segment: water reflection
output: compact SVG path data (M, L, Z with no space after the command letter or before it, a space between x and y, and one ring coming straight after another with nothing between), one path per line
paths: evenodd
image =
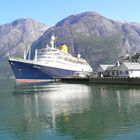
M136 86L128 86L106 85L97 85L75 84L50 83L46 84L26 85L16 85L14 88L13 97L14 115L16 116L14 122L12 119L12 132L17 135L19 140L23 138L27 139L30 135L31 139L42 139L46 138L63 140L64 139L102 139L126 139L125 135L132 137L135 139L135 135L140 138L140 87Z
M87 85L73 84L66 84L56 83L58 84L53 83L55 84L41 85L26 85L16 86L15 90L14 95L20 95L24 96L24 106L31 107L31 102L35 102L34 103L36 110L40 110L36 108L41 108L38 106L42 105L45 107L47 112L54 112L57 116L57 114L68 113L79 113L85 110L85 109L88 110L90 102L89 103L90 97L91 95L89 91L89 87ZM30 96L28 95L33 94ZM34 101L33 99L34 97Z
M84 112L89 110L91 102L91 98L92 94L90 93L90 89L88 85L82 84L73 84L49 83L51 84L25 85L16 85L13 94L19 100L21 100L23 106L22 111L20 114L22 113L24 117L24 121L27 121L26 124L34 123L34 119L42 128L43 129L39 131L42 131L47 128L47 131L54 130L60 134L62 134L58 132L59 126L59 121L62 117L64 121L64 123L69 121L69 117L73 114L81 114Z
M98 120L99 125L97 125L95 121L94 125L98 127L99 126L100 133L95 133L98 134L97 137L102 137L106 139L112 139L117 137L117 139L126 139L125 135L132 137L135 139L135 135L137 132L137 138L139 137L140 139L140 133L139 135L140 129L140 118L139 120L140 112L140 87L128 85L129 86L121 85L100 85L96 86L96 92L94 92L94 98L96 95L96 99L92 106L99 104L98 105L98 111L93 111L97 113L95 114L94 113L94 119ZM93 85L90 90L94 91L95 87ZM94 128L95 130L98 128ZM97 116L96 114L100 114L98 115Z

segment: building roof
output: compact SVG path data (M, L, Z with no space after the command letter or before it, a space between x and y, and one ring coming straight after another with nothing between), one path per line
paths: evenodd
M102 63L98 69L98 73L99 71L102 72L106 70L109 69L115 65L102 65Z
M118 70L119 66L115 65L113 66L111 66L106 69L109 71L110 71L113 70L111 71Z
M123 62L124 65L130 70L140 70L140 63L132 62Z
M119 66L115 65L107 65L101 64L98 69L97 71L99 72L110 71L119 70L120 68L121 65L122 66L123 65L129 70L139 70L140 72L140 63L136 62L123 62L122 64L121 62L120 66Z

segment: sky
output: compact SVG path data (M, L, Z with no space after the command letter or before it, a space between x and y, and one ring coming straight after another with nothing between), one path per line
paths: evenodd
M124 20L130 22L135 22L140 23L140 0L0 0L0 25L7 23L9 23L17 19L22 18L30 18L38 21L47 25L51 25L55 24L68 16L77 14L89 11L92 11L102 15L103 16L110 19L122 21Z

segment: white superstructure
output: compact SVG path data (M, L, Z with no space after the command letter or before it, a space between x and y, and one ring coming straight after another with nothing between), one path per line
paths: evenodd
M48 47L44 49L38 51L36 60L39 64L46 65L46 66L58 68L63 69L76 71L91 72L92 72L92 69L85 59L78 57L74 57L70 54L67 53L62 50L54 48L50 48Z
M52 80L60 78L69 77L74 77L74 74L77 73L83 73L86 77L90 77L89 76L93 71L91 67L87 62L85 59L81 58L80 54L77 55L77 57L75 57L68 53L68 49L66 45L65 44L59 45L61 46L57 49L54 42L55 41L55 37L53 35L51 38L50 45L45 48L39 49L37 50L36 48L35 52L34 59L30 59L31 53L31 48L28 47L27 51L25 51L24 55L24 59L18 58L9 58L9 61L12 68L17 82L36 82Z

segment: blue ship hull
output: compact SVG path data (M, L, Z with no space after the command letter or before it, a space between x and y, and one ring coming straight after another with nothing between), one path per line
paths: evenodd
M54 81L56 79L62 78L70 76L72 76L75 71L68 70L62 69L51 67L44 66L40 65L33 64L31 63L27 63L20 61L13 60L9 60L11 66L17 82L37 82L50 81Z
M11 66L15 77L17 82L38 82L49 81L53 80L53 77L52 76L45 73L41 70L42 68L41 66L35 65L28 63L21 62L9 60Z

